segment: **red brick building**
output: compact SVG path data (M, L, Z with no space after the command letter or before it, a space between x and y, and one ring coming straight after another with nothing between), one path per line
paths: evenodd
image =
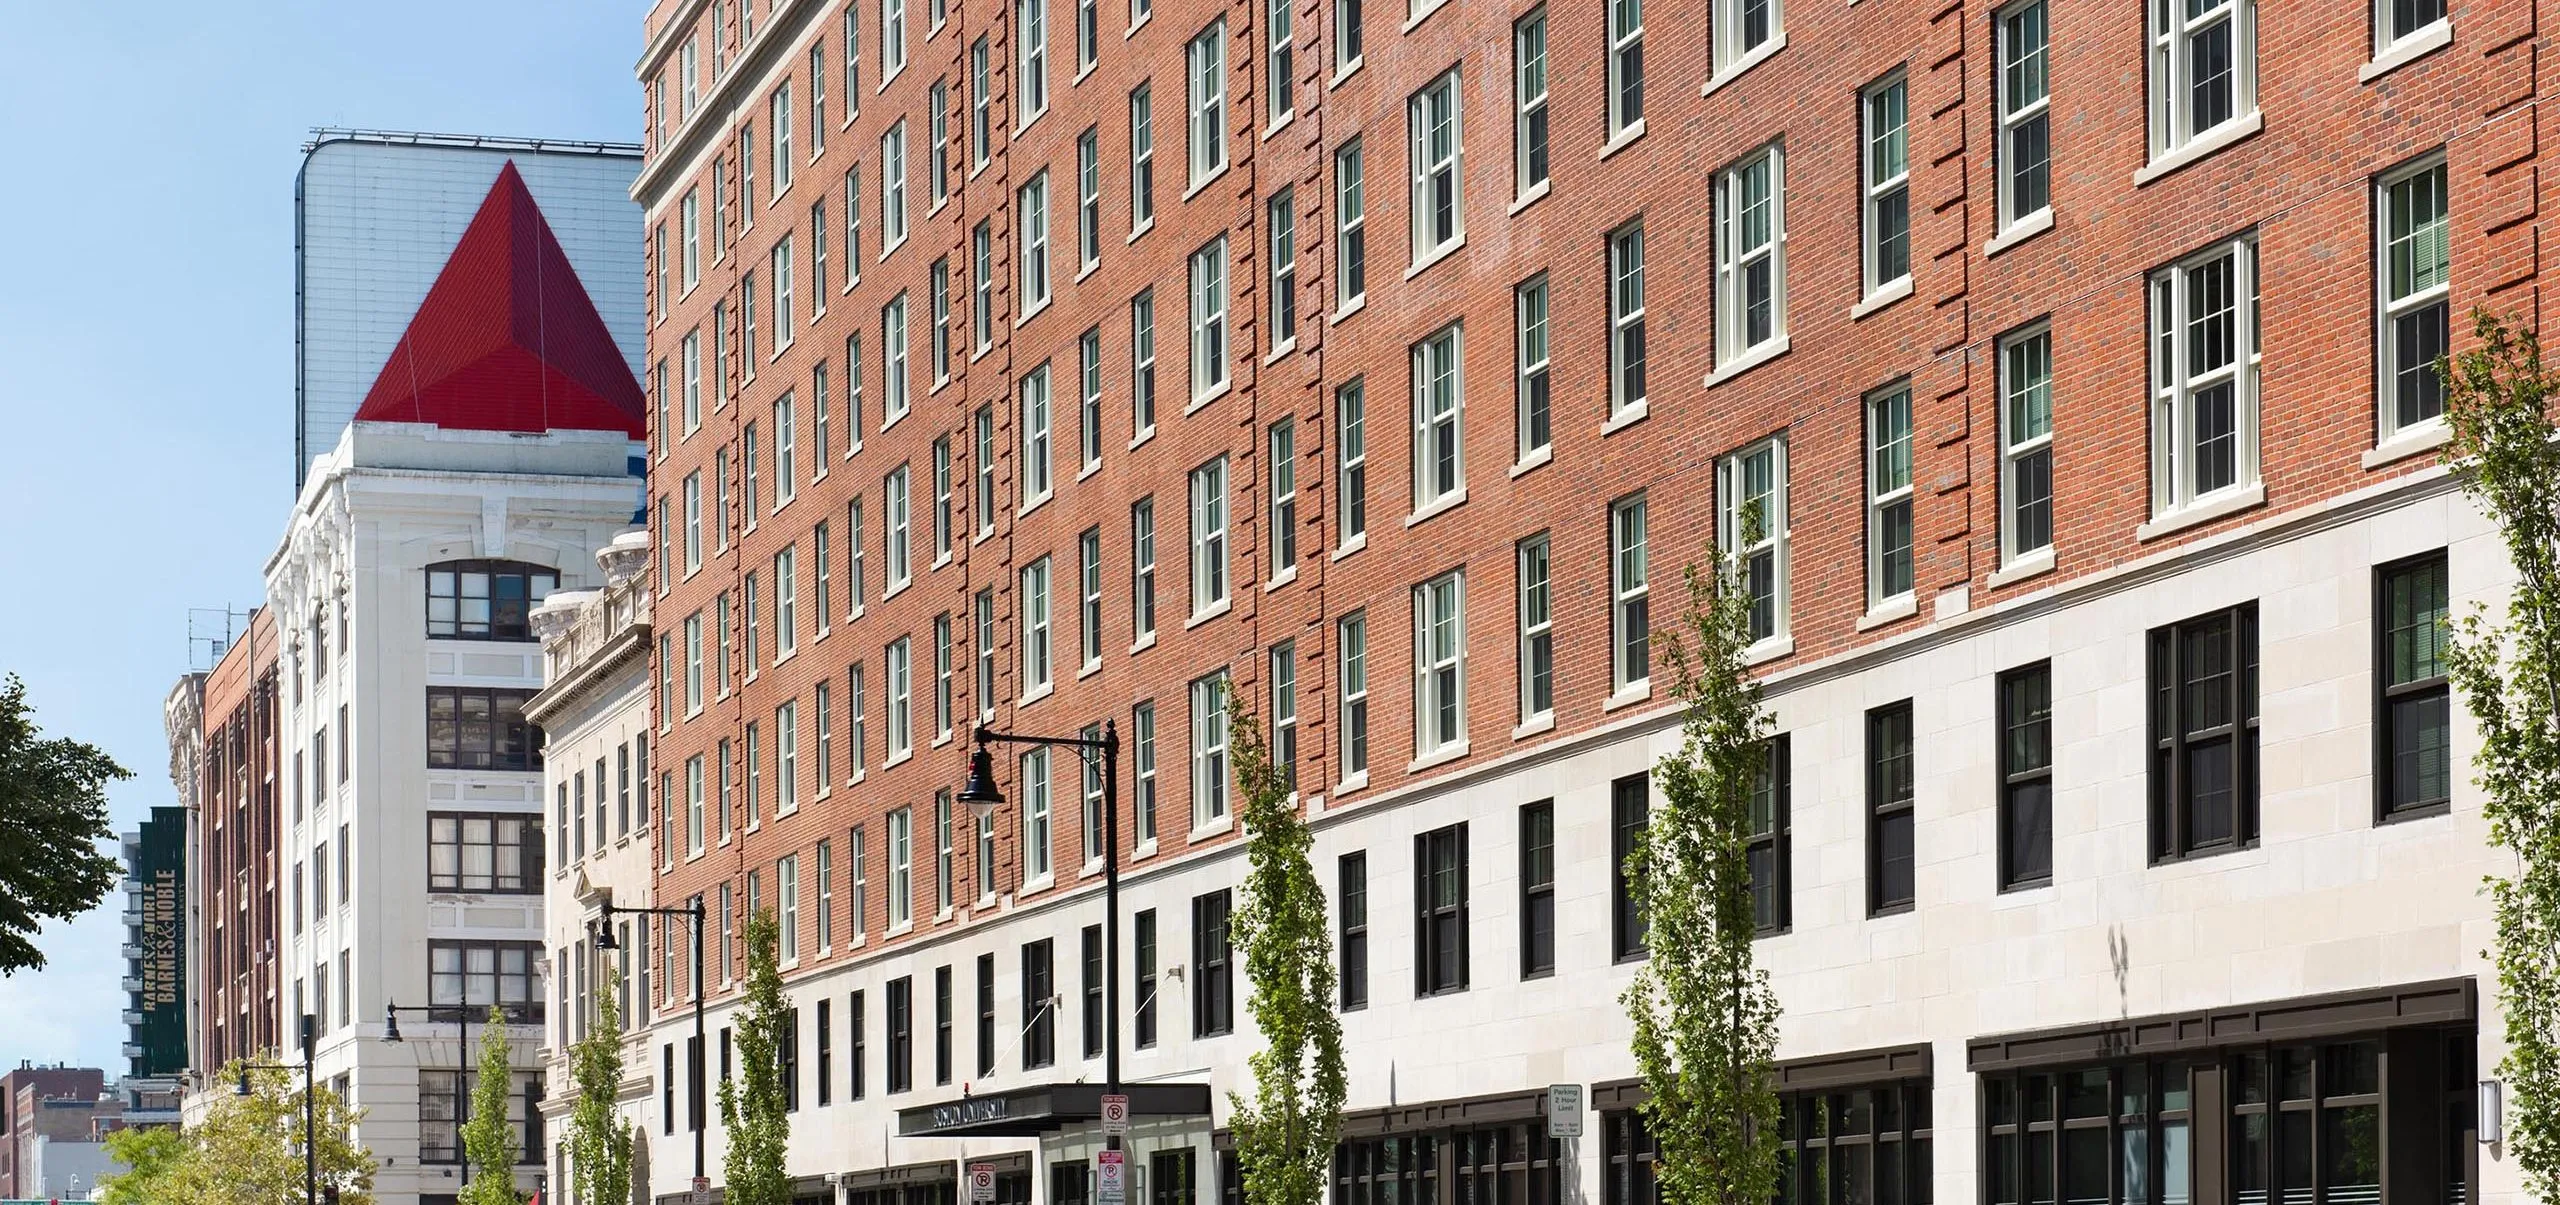
M861 0L851 5L663 2L647 22L651 445L661 800L659 906L709 902L715 1003L744 963L730 932L751 901L788 912L786 962L821 1081L936 1038L935 1086L887 1073L892 1106L1080 1072L1009 1055L1039 1031L1049 929L1101 919L1076 759L998 750L1007 795L987 839L949 812L974 724L1055 735L1119 725L1124 851L1139 887L1134 1000L1189 994L1194 1027L1140 1066L1238 1083L1222 905L1237 880L1223 727L1199 713L1200 683L1222 673L1293 755L1347 960L1414 972L1413 1000L1353 1020L1355 1112L1629 1074L1614 997L1642 943L1614 866L1678 720L1658 647L1711 540L1740 556L1778 732L1764 841L1766 954L1789 1008L1786 1059L1909 1046L1878 1083L1934 1083L1942 1139L1973 1140L1975 1038L2327 992L2472 982L2468 887L2373 868L2353 934L2428 926L2429 962L2326 967L2301 937L2239 974L2186 936L2312 890L2261 861L2373 857L2373 842L2424 842L2452 868L2483 856L2439 673L2372 650L2504 579L2493 546L2435 461L2442 400L2424 372L2474 305L2538 319L2537 33L2531 4L2101 4L2090 1L1455 5L1431 0ZM2484 1007L2468 985L2427 1021L2433 1091L2464 1082ZM821 1141L811 1174L1009 1150L872 1139ZM2112 922L2179 932L2134 954L2137 1001L2082 965ZM1940 1196L2020 1157L1993 1128L1978 1159L1940 1159ZM976 1076L948 1068L961 1009L978 1017ZM2443 1124L2427 1176L2474 1177ZM2208 902L2160 886L2219 871ZM2291 811L2315 786L2352 802Z
M233 1059L273 1059L283 1045L276 956L279 769L276 735L278 638L268 609L255 611L245 637L234 643L204 681L200 769L193 860L198 915L193 917L195 977L190 984L198 1030L190 1044L196 1073L209 1079Z

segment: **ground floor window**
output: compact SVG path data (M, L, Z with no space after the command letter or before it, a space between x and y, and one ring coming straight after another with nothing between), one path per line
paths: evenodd
M1556 1142L1547 1137L1543 1117L1415 1134L1393 1134L1345 1140L1336 1148L1333 1205L1554 1205L1565 1199Z
M1931 1086L1927 1080L1827 1091L1782 1094L1780 1136L1785 1147L1778 1201L1785 1205L1928 1205L1932 1201Z

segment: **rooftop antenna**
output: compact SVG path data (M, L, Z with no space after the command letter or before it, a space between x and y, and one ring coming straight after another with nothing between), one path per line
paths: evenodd
M187 612L188 665L191 672L209 672L219 663L246 628L249 612L228 606L190 608Z

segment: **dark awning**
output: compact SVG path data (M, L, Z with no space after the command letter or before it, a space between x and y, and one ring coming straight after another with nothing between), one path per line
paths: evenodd
M1071 1125L1093 1124L1099 1122L1104 1086L1098 1083L1075 1082L1033 1086L900 1110L898 1134L903 1137L1032 1137ZM1204 1083L1149 1083L1124 1084L1133 1120L1152 1117L1208 1117L1211 1107L1210 1088Z

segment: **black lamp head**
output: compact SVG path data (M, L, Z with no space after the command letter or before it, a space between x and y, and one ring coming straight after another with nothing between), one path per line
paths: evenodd
M970 760L967 778L957 797L959 801L969 806L975 815L982 820L1005 801L994 775L990 752L982 739L974 747Z
M388 1043L403 1043L397 1020L398 1009L396 1004L386 1004L385 1017L385 1031L383 1040Z

